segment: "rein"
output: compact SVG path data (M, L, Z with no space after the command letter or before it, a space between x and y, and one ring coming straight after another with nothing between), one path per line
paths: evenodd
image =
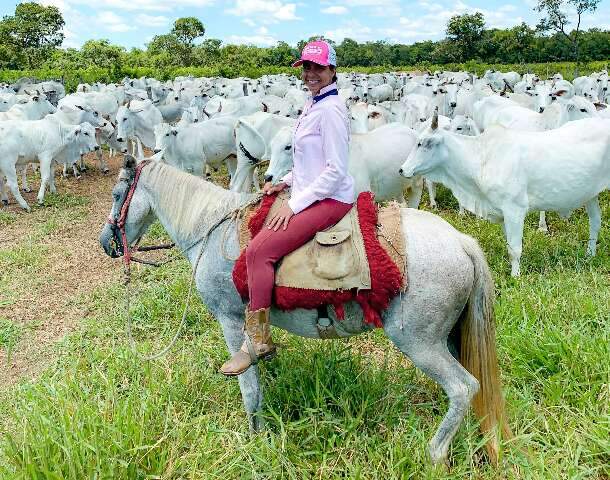
M112 227L114 239L119 240L123 254L124 272L124 284L126 288L126 298L125 302L127 322L126 329L130 345L135 354L142 360L151 361L162 357L174 346L186 323L186 317L191 298L197 270L210 234L227 220L235 220L238 224L243 218L245 211L250 207L260 201L262 194L256 196L245 204L229 212L216 221L205 233L181 252L185 253L200 243L201 245L194 264L181 321L177 330L168 345L153 355L144 356L139 353L132 332L132 319L130 313L131 283L131 272L130 265L131 261L158 267L171 261L158 263L142 260L133 256L133 252L139 251L143 252L164 249L170 249L174 247L175 243L152 246L135 247L130 250L126 236L125 225L130 205L142 170L151 160L145 160L138 164L132 181L127 192L122 200L122 204L118 214L114 217L109 217L107 221ZM226 260L236 260L229 257L225 248L228 229L229 225L226 225L221 235L221 253Z

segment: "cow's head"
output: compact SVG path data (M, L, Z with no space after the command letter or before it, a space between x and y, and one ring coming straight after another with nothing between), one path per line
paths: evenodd
M451 135L446 130L438 128L438 107L434 113L430 127L429 127L420 134L417 145L411 151L408 157L399 170L399 174L407 178L417 175L424 175L434 170L444 163L447 156L447 152L444 139L446 135Z
M159 153L166 149L175 142L176 138L178 134L178 130L171 125L167 123L162 123L154 126L155 142L155 148L154 150L155 154Z

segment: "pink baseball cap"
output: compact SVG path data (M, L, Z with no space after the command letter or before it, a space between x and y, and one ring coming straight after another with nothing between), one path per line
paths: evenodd
M301 58L292 64L293 67L297 67L302 65L304 61L310 61L323 66L330 66L328 65L337 66L336 57L336 53L333 47L328 42L321 40L310 42L304 47L301 56Z

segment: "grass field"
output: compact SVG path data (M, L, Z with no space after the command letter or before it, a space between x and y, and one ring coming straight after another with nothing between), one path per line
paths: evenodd
M453 442L449 470L431 468L426 459L426 445L448 407L443 391L418 371L386 340L381 330L347 340L320 342L304 340L275 330L274 337L285 345L276 359L262 366L268 429L257 436L249 434L237 382L220 376L216 370L228 357L218 325L197 300L192 304L184 334L165 359L144 364L132 353L126 340L120 266L95 249L95 239L108 211L110 180L88 173L77 190L73 180L64 182L46 206L26 215L14 209L0 210L0 236L9 231L0 248L0 344L8 366L13 358L38 364L33 374L16 375L0 392L0 479L309 479L500 478L523 479L609 479L610 470L610 194L602 194L603 222L596 259L586 258L587 220L580 210L567 222L550 213L548 236L536 231L537 215L527 217L521 278L512 280L501 228L469 216L459 217L454 199L444 188L439 193L440 214L459 229L477 238L485 251L497 285L496 311L499 358L514 441L505 444L500 467L488 465L475 419L470 414ZM158 269L136 267L137 289L132 302L139 348L149 352L168 343L181 317L191 269L180 259ZM50 345L41 344L46 327L60 320L64 311L74 320ZM66 279L83 287L52 289L54 270L76 272ZM26 321L18 315L30 302L55 312L49 319L39 312ZM162 229L156 225L148 238L151 242L165 238Z

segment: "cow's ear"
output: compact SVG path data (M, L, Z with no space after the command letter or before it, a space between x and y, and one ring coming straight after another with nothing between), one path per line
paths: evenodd
M556 94L554 95L558 96L562 96L567 93L567 90L560 90L554 93Z
M368 116L370 117L368 118L373 118L373 119L377 118L381 116L380 112L371 112Z
M84 108L80 105L76 105L76 107L80 110L84 111Z
M135 158L132 155L126 154L123 159L123 168L128 169L133 169L135 168L137 163Z

